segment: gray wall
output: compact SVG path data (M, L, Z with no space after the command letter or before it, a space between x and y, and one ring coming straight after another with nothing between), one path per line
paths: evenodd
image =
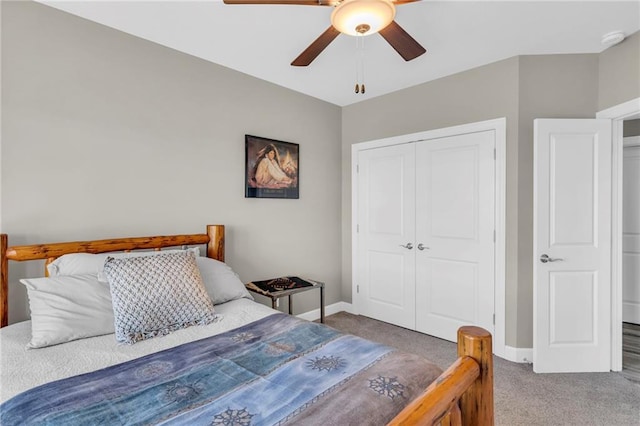
M341 300L340 275L340 177L331 167L340 163L341 111L338 107L32 2L2 2L2 197L1 231L9 234L10 244L157 234L204 232L206 223L227 224L227 261L245 281L287 274L305 275L327 282L327 304ZM300 200L244 199L244 133L248 133L300 144ZM42 276L42 262L29 262L10 268L10 322L27 318L24 290L17 280L24 276ZM297 296L296 313L318 308L318 295L310 293Z
M640 31L629 36L621 43L611 47L600 53L599 58L599 65L598 106L598 110L603 110L636 98L640 97Z
M512 58L434 81L349 106L343 108L343 180L342 184L343 200L343 298L351 301L351 145L360 142L496 118L506 117L507 123L506 145L507 171L506 206L507 248L506 290L507 308L507 342L512 345L516 338L517 329L513 326L516 322L519 307L517 301L518 253L518 202L517 197L518 175L518 90L519 58Z

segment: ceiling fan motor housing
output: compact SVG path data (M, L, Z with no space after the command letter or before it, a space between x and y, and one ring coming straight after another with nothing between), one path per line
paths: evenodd
M358 36L374 34L381 30L391 23L395 17L395 5L389 0L345 0L335 7L331 16L331 23L339 32L349 35Z

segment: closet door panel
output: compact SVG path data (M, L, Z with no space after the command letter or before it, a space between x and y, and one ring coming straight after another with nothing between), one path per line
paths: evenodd
M466 324L473 324L477 317L477 308L474 302L477 298L478 286L478 267L476 262L462 262L443 259L435 259L431 258L426 261L425 266L429 274L428 281L441 284L436 286L431 286L427 289L429 293L426 299L429 305L427 309L433 317L437 317L446 321L462 322ZM461 294L473 296L461 298Z
M355 295L360 314L411 329L415 328L415 222L415 148L412 143L373 149L360 152L358 158L358 270L357 291Z
M478 146L472 146L438 149L430 149L428 153L430 157L426 166L429 170L421 170L421 174L429 184L428 193L430 198L428 206L430 215L429 232L433 238L440 238L443 242L459 240L477 240L477 217L478 203L477 194L478 190L477 173ZM422 145L423 149L428 149L426 145Z
M367 261L368 269L367 273L368 279L368 298L371 303L387 309L403 309L406 299L405 286L394 286L393 283L400 283L402 277L407 275L405 269L406 263L402 254L396 254L385 252L369 250ZM390 287L395 287L395 290L390 292Z
M494 278L494 154L495 138L493 130L418 142L416 148L416 244L422 244L423 249L416 252L416 329L422 332L452 341L456 340L457 329L463 325L472 324L493 330Z

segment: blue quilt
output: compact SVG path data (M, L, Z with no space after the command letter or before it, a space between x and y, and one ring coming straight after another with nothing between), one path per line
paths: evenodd
M329 327L281 314L276 314L223 334L193 342L100 370L46 384L17 395L0 406L0 422L3 426L40 424L55 425L142 425L153 424L210 425L338 424L382 424L393 418L407 403L428 386L441 372L434 365L416 356L401 353L389 347L339 332Z

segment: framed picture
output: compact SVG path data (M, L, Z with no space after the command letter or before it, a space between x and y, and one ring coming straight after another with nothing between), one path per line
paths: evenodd
M245 198L274 198L299 199L299 145L294 143L279 141L271 139L249 135L245 135Z

